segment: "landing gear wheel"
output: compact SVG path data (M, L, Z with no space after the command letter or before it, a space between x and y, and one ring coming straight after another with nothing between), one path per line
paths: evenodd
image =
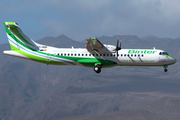
M167 72L169 70L165 69L164 68L164 72Z
M94 67L94 71L97 73L100 73L101 71L101 65L97 65Z
M163 66L164 68L164 72L167 72L168 71L167 68L169 66L165 65Z

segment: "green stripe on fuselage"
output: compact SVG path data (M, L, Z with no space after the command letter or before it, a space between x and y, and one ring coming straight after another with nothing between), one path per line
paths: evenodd
M113 62L114 61L100 59L92 58L79 58L79 60L77 62L87 67L93 67L97 64L102 64L103 67L111 67L117 65L117 63Z
M35 61L47 64L60 65L67 65L61 62L52 60L48 61L47 62L47 58L39 57L41 56L36 56L32 54L30 54L21 50L18 49L17 51L17 49L15 50L14 51L19 53L25 56L34 61ZM10 45L13 49L17 48L15 47L14 46L10 44Z
M175 58L169 55L165 55L163 56L169 57L175 60Z

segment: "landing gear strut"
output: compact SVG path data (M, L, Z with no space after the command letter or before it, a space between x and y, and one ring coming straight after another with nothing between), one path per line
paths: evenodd
M99 64L98 64L94 67L94 71L97 73L100 73L101 71L101 67L103 67Z
M169 66L165 65L163 66L164 68L164 72L167 72L168 71L167 68Z

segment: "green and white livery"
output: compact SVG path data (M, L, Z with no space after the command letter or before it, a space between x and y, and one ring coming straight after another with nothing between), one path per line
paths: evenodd
M95 38L91 38L87 39L86 48L78 48L78 49L71 47L73 48L58 48L40 44L37 43L32 40L23 33L17 23L13 22L5 22L4 25L8 39L11 49L11 50L4 51L4 54L22 58L39 62L47 64L58 65L75 65L87 67L92 67L96 73L100 73L101 72L101 68L104 68L116 66L162 66L164 67L164 71L167 72L167 69L168 65L172 65L172 64L176 63L176 59L168 55L168 53L162 50L156 49L121 49L121 42L119 47L118 43L119 45L119 40L117 40L117 46L102 44L99 40Z

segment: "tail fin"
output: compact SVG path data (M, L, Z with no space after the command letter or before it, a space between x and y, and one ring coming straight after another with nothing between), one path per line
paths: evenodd
M12 50L17 50L25 48L33 50L39 50L39 49L35 42L28 37L22 32L17 23L13 22L4 22L4 25L6 32L9 42L11 49Z

